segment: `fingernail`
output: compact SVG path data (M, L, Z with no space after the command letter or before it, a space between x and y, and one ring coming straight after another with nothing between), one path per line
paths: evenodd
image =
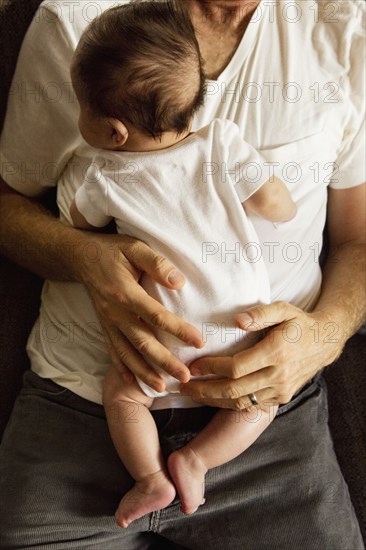
M197 339L196 340L192 340L188 343L193 346L199 349L203 348L205 345L205 344L201 339Z
M181 284L185 282L185 278L184 277L179 271L175 270L174 270L169 274L168 279L169 283L173 285L177 285Z
M245 313L241 314L238 314L236 318L239 323L243 326L247 326L253 324L253 320L251 316Z

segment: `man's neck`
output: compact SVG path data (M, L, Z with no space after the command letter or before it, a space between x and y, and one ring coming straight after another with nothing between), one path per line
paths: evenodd
M214 27L229 26L231 30L241 28L250 21L251 18L261 0L184 0L188 2L188 9L197 16L200 15L206 24L209 24Z
M229 63L236 51L255 11L261 0L184 0L188 2L188 6L197 37L205 64L204 67L207 77L214 80L220 75Z

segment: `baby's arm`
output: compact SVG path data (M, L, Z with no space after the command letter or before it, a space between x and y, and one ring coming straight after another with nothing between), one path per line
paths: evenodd
M221 133L221 153L226 162L225 167L228 174L235 173L235 189L239 198L245 209L273 222L282 222L290 220L296 215L297 209L286 186L280 179L273 175L265 182L266 166L266 159L251 145L242 138L238 126L230 121L215 120L215 123ZM251 172L251 166L259 167L261 176L257 179L257 171Z
M291 220L296 215L297 209L296 205L292 199L291 195L286 186L279 178L274 176L266 182L248 199L243 204L243 205L247 211L250 211L272 222L283 222Z
M96 231L107 226L113 219L109 213L108 192L109 187L113 182L107 180L102 171L103 165L103 160L99 157L95 157L89 167L82 184L77 190L70 207L70 216L74 227L81 229L92 231Z
M89 223L81 213L78 209L76 205L75 199L74 198L70 207L70 214L74 227L77 228L87 230L100 230L100 228L94 226Z

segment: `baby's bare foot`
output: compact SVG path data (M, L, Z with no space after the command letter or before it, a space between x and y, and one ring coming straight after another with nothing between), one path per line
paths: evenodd
M115 514L116 520L119 526L125 528L133 521L147 514L165 507L171 503L175 496L176 492L173 484L166 473L161 470L151 474L136 482L134 486L122 499Z
M199 506L205 502L204 497L204 477L208 470L200 458L188 445L171 454L168 459L168 470L178 492L181 503L181 511L186 514L191 514L195 512Z

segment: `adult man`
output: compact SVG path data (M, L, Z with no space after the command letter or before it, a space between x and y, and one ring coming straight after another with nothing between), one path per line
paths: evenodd
M364 175L359 167L362 127L361 75L351 67L362 38L359 23L363 4L343 1L333 18L327 2L281 4L241 0L191 0L187 3L196 29L209 80L206 106L197 118L197 127L216 116L231 118L242 128L246 138L264 153L273 168L284 171L292 194L300 207L300 215L289 228L271 228L254 219L268 267L274 300L287 300L249 310L249 320L241 319L242 326L258 329L276 325L258 345L232 358L201 360L194 365L203 373L213 372L226 377L219 381L193 381L181 390L204 404L242 409L250 405L254 393L259 402L285 403L271 430L230 468L220 468L208 483L207 502L201 513L187 520L173 507L146 519L122 537L109 516L121 490L129 484L113 454L100 407L100 383L107 360L95 330L97 321L87 295L74 281L85 283L94 301L115 363L122 363L148 383L157 381L133 346L175 375L185 368L155 341L148 325L164 328L188 342L194 337L187 326L146 297L132 279L140 268L174 289L184 282L169 264L144 247L116 237L78 233L41 212L38 206L4 185L2 228L9 242L25 242L30 250L39 250L36 263L9 245L7 254L42 275L63 282L46 284L41 317L29 346L33 369L42 378L52 378L59 386L43 383L34 375L19 402L5 441L2 470L13 482L3 486L11 514L3 518L4 548L48 544L55 548L85 547L99 543L101 548L145 548L150 544L146 530L164 534L168 539L197 549L201 537L215 548L290 547L294 539L305 548L362 548L349 498L334 457L326 424L324 390L316 381L290 400L319 370L338 356L346 340L360 325L365 302L363 284ZM19 89L33 81L40 83L39 98L16 113L13 97L2 140L4 180L14 189L31 196L40 192L43 184L59 183L59 204L63 218L91 153L77 138L75 104L64 98L52 105L45 95L49 83L66 84L69 58L87 19L83 4L72 14L63 2L41 9L26 39L15 79ZM155 413L171 442L167 419L179 431L174 446L210 415L210 409ZM328 220L332 249L322 285L317 263L328 185ZM42 432L36 445L28 443L24 465L19 459L27 433ZM38 74L25 55L27 44L37 45ZM51 343L46 331L49 326L58 328L59 341ZM50 241L57 258L51 260L41 252ZM51 501L51 479L55 482L60 499ZM12 135L10 123L19 127L18 136ZM106 460L104 476L100 471L100 460ZM341 505L345 515L334 519ZM214 521L219 513L225 524ZM121 364L121 375L130 376ZM28 174L33 162L36 173ZM123 252L136 269L123 259ZM57 55L59 63L48 61ZM69 525L66 537L62 525ZM41 417L44 431L36 421ZM118 491L112 492L118 478Z

